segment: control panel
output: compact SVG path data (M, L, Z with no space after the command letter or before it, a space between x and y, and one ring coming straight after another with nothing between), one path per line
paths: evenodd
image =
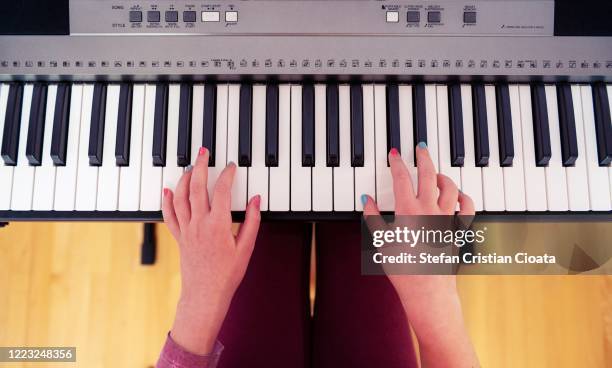
M310 0L266 0L199 2L180 0L175 1L159 0L113 0L109 1L91 0L70 0L70 33L74 35L89 34L250 34L308 35L315 34L339 35L343 34L386 35L530 35L538 36L554 34L554 0L467 0L334 0L330 1Z

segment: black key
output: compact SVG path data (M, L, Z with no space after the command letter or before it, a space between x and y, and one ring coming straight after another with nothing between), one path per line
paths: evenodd
M88 150L89 164L92 166L101 166L103 157L104 133L106 108L107 86L101 83L96 83L94 86L94 93L93 98L90 130L89 145Z
M177 161L177 165L181 167L185 167L189 165L191 161L191 134L192 126L191 122L192 118L192 86L184 83L180 85L179 119L178 128Z
M120 84L120 90L118 114L115 151L116 163L117 166L129 166L129 158L131 135L132 109L133 88L131 84L125 83Z
M307 84L303 86L302 95L302 167L315 167L315 152L314 154L315 145L314 141L315 137L314 112L314 86L311 84Z
M550 134L545 88L544 84L537 84L531 87L532 108L534 139L535 148L536 166L547 166L552 155L551 150Z
M169 86L168 84L158 84L156 87L155 112L154 119L154 129L152 153L153 162L153 166L166 166L166 148L167 142L166 138L167 134L168 106Z
M512 120L510 102L509 89L507 84L500 84L496 86L496 97L499 143L500 165L503 167L512 165L514 154L512 127Z
M326 91L326 129L327 127L326 136L326 165L329 167L338 167L340 158L339 143L339 89L337 84L328 84Z
M557 86L557 99L559 114L559 119L562 162L563 166L574 166L576 160L578 156L578 152L575 120L571 87L569 84L562 84Z
M413 95L413 114L414 136L413 146L412 149L414 149L418 143L422 142L427 143L427 132L426 111L425 90L425 86L422 84L416 84L414 87L412 97ZM416 154L414 160L414 165L417 166Z
M265 143L266 147L265 158L265 163L267 167L278 167L279 161L278 155L279 155L279 100L279 92L278 85L274 84L267 85L266 94L266 138Z
M33 87L32 102L31 106L27 140L26 147L26 156L30 165L35 166L40 166L42 162L43 141L44 135L46 111L47 90L47 86L42 84L35 84Z
M478 167L483 167L488 166L490 153L488 130L488 123L486 101L485 86L482 84L475 84L472 88L472 104L473 108L474 130L475 158L475 165Z
M71 86L66 83L60 83L57 87L57 91L54 114L50 152L51 158L55 166L66 166L66 161L68 134L69 129L71 100Z
M449 128L450 142L451 166L461 167L464 165L465 153L463 127L462 105L461 92L461 85L455 84L449 87L448 101L449 109Z
M21 84L15 83L10 85L7 106L1 151L2 158L7 166L15 166L17 162L18 151L22 109L23 95L23 90L24 86Z
M209 166L214 166L215 161L216 127L216 95L217 87L213 84L206 84L204 91L204 102L203 133L202 146L207 148L209 152Z
M353 84L350 87L351 122L351 167L364 167L364 133L363 110L363 94L361 85Z
M252 85L248 84L242 84L240 88L239 115L239 139L238 166L247 167L251 166L252 150Z
M598 83L593 86L593 99L596 135L597 146L598 150L598 160L600 166L608 166L612 161L612 130L611 115L606 85L602 83Z
M399 88L397 84L390 84L386 86L386 102L387 124L387 153L393 148L397 149L401 154L400 131L399 96Z

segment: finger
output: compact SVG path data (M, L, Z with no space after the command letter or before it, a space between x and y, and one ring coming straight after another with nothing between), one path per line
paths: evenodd
M475 210L473 201L469 196L462 192L459 192L458 199L458 201L460 206L459 215L462 215L471 216L475 215Z
M211 210L212 211L217 213L226 215L231 214L231 191L236 170L236 165L231 161L223 170L218 178L214 188Z
M178 241L180 234L180 229L177 217L174 209L173 202L173 195L172 191L167 188L164 188L163 191L162 212L164 220L170 232L174 238Z
M458 199L459 191L455 183L448 176L441 174L437 174L437 185L439 189L440 193L438 200L438 206L445 212L449 212L452 214L454 214Z
M369 195L363 194L361 197L361 201L363 202L364 208L363 214L366 225L371 232L378 230L386 229L386 223L381 215L376 203Z
M396 212L405 212L409 207L413 205L416 199L412 179L408 170L397 149L393 148L389 153L388 159L393 180L393 188L395 200L395 206Z
M416 148L417 167L418 177L418 199L425 201L426 204L432 204L436 203L437 197L437 187L436 170L428 150L426 143L420 142Z
M191 207L189 199L189 189L191 177L191 168L192 167L188 166L186 171L182 175L177 185L175 190L173 202L175 211L179 224L180 228L183 229L189 224L191 217Z
M198 154L194 168L192 172L192 177L190 183L190 198L192 218L195 218L207 214L210 209L207 186L208 174L209 151L205 147L201 147Z
M245 220L241 226L236 240L237 246L242 259L247 263L252 253L259 229L261 217L260 210L261 196L256 194L249 202L246 209Z

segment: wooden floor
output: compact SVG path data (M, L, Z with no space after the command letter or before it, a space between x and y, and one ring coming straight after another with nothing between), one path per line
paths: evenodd
M180 282L177 264L177 250L165 227L159 226L158 262L153 268L139 265L141 226L137 224L13 224L0 230L0 346L76 346L78 364L53 364L53 367L152 367L171 323ZM461 276L459 285L467 322L483 367L556 367L612 367L612 277L590 276ZM0 363L0 367L41 367L41 364L21 365Z

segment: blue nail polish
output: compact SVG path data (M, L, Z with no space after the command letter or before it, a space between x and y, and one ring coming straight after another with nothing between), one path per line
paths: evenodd
M422 141L418 143L418 147L424 149L428 148L427 147L427 143Z
M236 164L232 161L230 161L231 162L228 162L227 166L230 167L228 166L234 165Z
M362 205L364 205L365 206L368 200L368 196L366 194L362 194L360 198L362 203Z
M188 165L185 169L185 172L189 172L192 171L193 167L192 165Z

